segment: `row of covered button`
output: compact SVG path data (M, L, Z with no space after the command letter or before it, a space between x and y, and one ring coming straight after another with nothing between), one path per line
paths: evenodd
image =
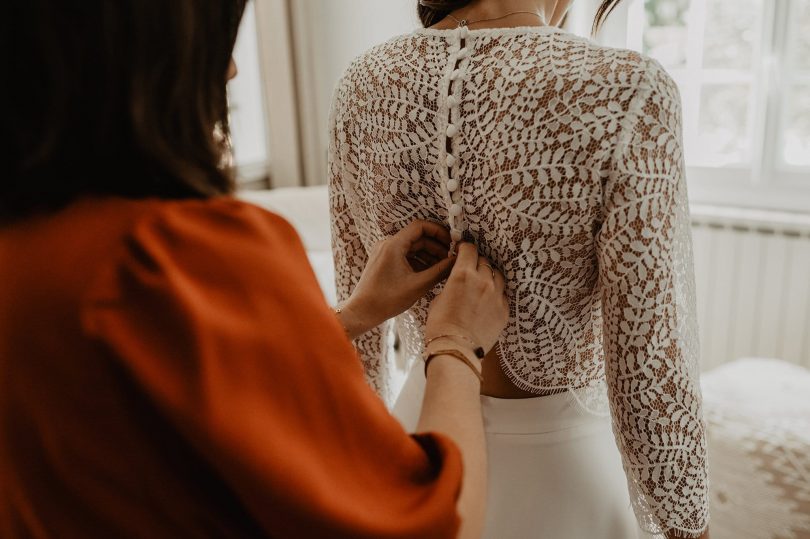
M455 167L457 160L453 153L456 147L452 140L459 135L459 123L461 116L459 112L460 100L459 96L460 92L457 83L462 77L460 66L462 60L468 56L469 50L464 44L468 34L468 27L460 26L454 34L456 41L449 50L450 55L449 62L455 67L451 73L447 99L449 119L446 131L447 142L446 147L450 149L445 152L445 164L447 171L446 188L449 206L448 210L451 233L451 237L454 243L459 242L463 236L463 225L461 216L463 212L461 201L460 183L454 176Z

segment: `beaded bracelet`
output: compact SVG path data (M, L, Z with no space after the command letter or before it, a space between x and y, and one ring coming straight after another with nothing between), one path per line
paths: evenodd
M479 380L480 384L484 382L482 374L469 358L463 353L454 349L448 349L446 350L441 350L431 353L425 357L424 369L426 378L429 364L436 357L442 355L450 356L461 361L471 369Z

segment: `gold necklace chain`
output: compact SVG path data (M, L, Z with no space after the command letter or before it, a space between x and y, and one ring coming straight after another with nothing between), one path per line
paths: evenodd
M514 11L498 17L481 19L472 21L468 21L467 19L459 19L451 14L446 15L459 25L459 27L467 26L484 22L491 22L501 20L510 16L518 14L526 14L533 15L539 18L543 24L547 24L543 16L535 12L529 11Z

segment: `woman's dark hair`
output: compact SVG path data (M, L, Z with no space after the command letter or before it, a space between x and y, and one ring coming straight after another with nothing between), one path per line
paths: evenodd
M132 198L203 198L233 191L232 173L223 167L228 137L226 77L239 26L247 0L27 0L10 2L3 10L12 52L7 72L13 78L4 85L9 96L2 124L11 168L0 180L0 221L24 216L36 211L54 209L78 197L88 195L114 195Z
M433 25L443 19L450 13L471 4L474 0L420 0L417 9L419 17L424 27L428 27ZM621 0L602 0L597 10L592 32L596 33L606 19Z

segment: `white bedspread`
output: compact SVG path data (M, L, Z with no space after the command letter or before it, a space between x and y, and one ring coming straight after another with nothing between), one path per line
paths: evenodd
M711 505L711 531L713 539L810 539L810 370L784 361L764 359L743 359L724 365L704 375L703 390L708 429Z

